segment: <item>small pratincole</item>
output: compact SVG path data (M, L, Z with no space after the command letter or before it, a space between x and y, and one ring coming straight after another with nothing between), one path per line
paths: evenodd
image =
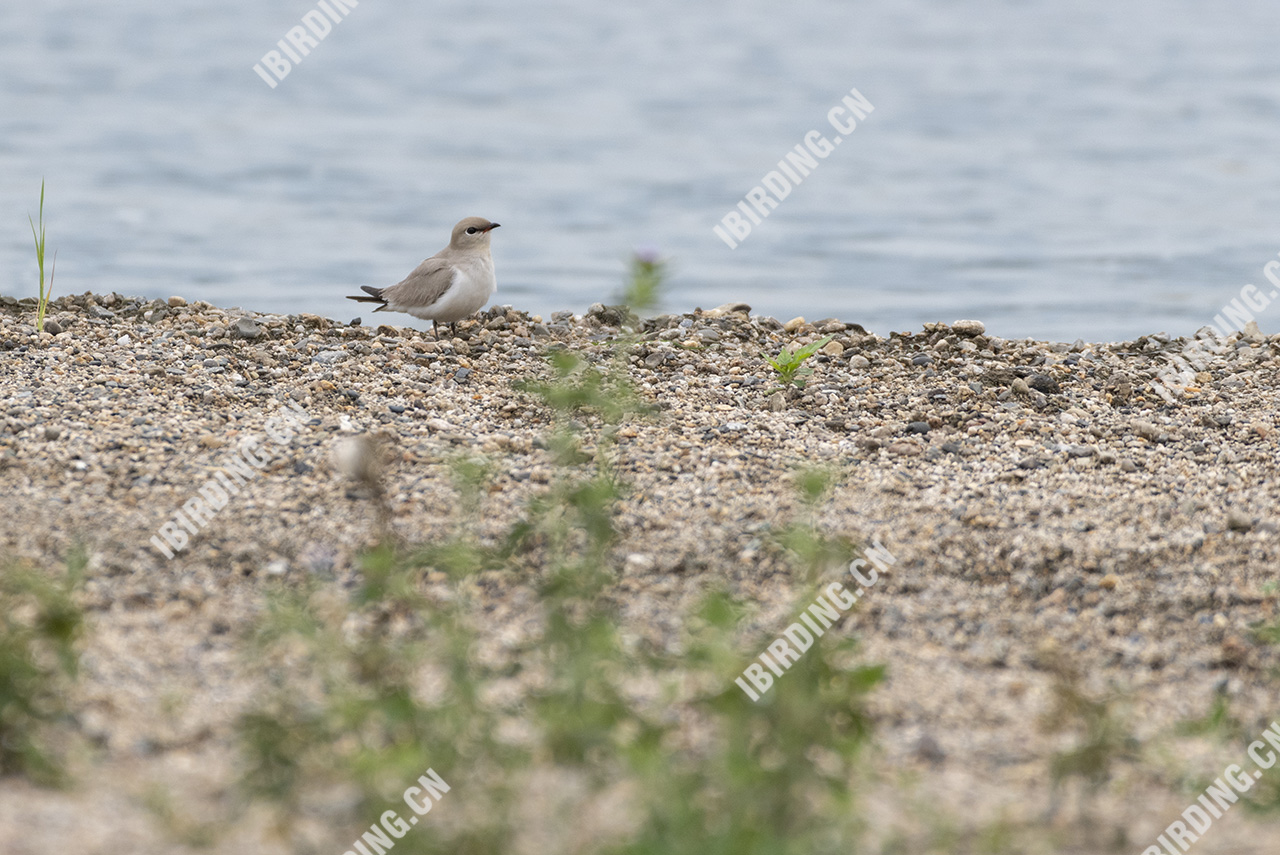
M438 337L438 323L443 322L451 325L479 311L496 291L496 276L490 250L490 232L500 225L480 217L469 217L460 221L453 229L449 246L424 261L401 282L385 288L361 286L368 296L348 296L354 301L380 304L374 311L398 311L433 322L433 329Z

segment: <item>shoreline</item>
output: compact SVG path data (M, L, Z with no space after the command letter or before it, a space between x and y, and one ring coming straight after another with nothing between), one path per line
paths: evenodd
M1051 798L1045 759L1061 741L1037 729L1060 661L1069 661L1091 692L1123 686L1136 739L1164 747L1179 723L1206 715L1220 693L1249 731L1259 732L1275 718L1273 684L1280 654L1250 629L1276 619L1276 559L1280 548L1280 336L1238 334L1173 405L1150 389L1164 359L1186 341L1153 335L1114 345L994 339L973 322L925 325L923 331L879 337L844 322L795 323L751 316L730 306L647 320L619 364L656 413L617 431L616 466L630 486L616 513L623 540L610 558L628 631L661 644L689 601L713 579L756 605L752 627L775 638L800 587L767 532L801 512L790 482L798 462L837 469L840 483L818 513L822 526L868 544L878 537L897 559L842 624L891 675L872 697L881 765L921 771L921 798L976 824L1010 814L1033 822ZM228 725L251 691L232 662L236 639L271 579L352 576L357 554L376 540L376 509L333 460L344 439L376 438L393 532L414 544L450 532L456 501L446 464L460 453L484 455L495 471L479 536L494 538L554 479L547 412L513 384L543 376L549 351L563 346L600 365L613 360L622 315L608 306L537 320L518 310L491 306L445 341L393 325L351 326L312 315L285 316L83 294L52 301L48 315L62 332L39 337L11 298L0 298L0 482L16 512L0 521L0 555L54 568L79 539L91 550L85 595L93 628L79 700L82 729L104 755L78 792L48 797L0 780L0 850L54 840L12 825L25 808L122 829L138 824L141 808L114 810L110 770L133 782L183 764L215 791L225 779ZM1185 806L1175 778L1154 759L1127 766L1095 819L1137 841L1153 840ZM250 436L267 458L207 520L169 560L149 541ZM826 337L805 389L780 392L760 352ZM1205 853L1239 843L1264 852L1280 843L1276 822L1239 811L1205 838ZM530 592L519 578L486 578L481 597L495 624L518 626ZM1241 753L1201 738L1186 765L1219 769ZM181 715L166 720L157 700L172 683L191 700ZM279 443L270 422L292 408L305 413Z
M1076 345L1118 347L1154 341L1162 346L1169 342L1181 343L1182 350L1196 350L1197 335L1210 331L1216 339L1222 340L1219 326L1229 330L1228 340L1235 341L1242 337L1272 339L1280 335L1261 332L1254 315L1223 320L1224 309L1204 322L1195 332L1185 335L1173 335L1164 330L1144 332L1130 338L1106 340L1080 337L1056 339L1030 335L1013 338L998 336L984 329L984 335L1003 341L1072 347ZM431 338L430 321L419 321L401 313L389 312L374 314L359 304L352 303L348 320L307 312L282 312L217 305L206 300L178 297L182 308L216 311L232 318L323 319L333 326L346 327L354 319L371 328L385 326L416 336ZM77 295L61 295L50 301L50 310L79 312L86 299L102 307L104 299L111 299L121 306L143 306L149 309L170 308L168 301L175 298L156 298L85 292ZM481 310L482 314L497 305L516 311L529 318L541 317L546 324L551 316L584 318L590 315L595 307L616 308L613 304L595 303L580 311L556 309L545 315L508 304L491 303ZM30 313L34 320L37 297L19 297L0 293L0 313L19 314ZM872 335L884 339L929 330L939 325L950 326L944 321L923 322L918 331L895 329L883 334L867 329L860 323L849 321L849 325L858 328L863 335ZM743 302L730 302L710 309L695 307L688 311L652 312L641 318L694 316L728 306L750 304ZM787 318L756 314L753 309L750 317L768 318L784 324ZM1180 353L1179 349L1167 348L1170 358ZM409 326L410 322L427 324L425 329ZM826 317L822 321L839 321L834 317ZM503 299L505 294L498 292L494 298Z

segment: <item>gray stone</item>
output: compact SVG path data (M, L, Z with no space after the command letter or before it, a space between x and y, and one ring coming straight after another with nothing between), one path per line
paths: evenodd
M1044 394L1058 394L1062 391L1057 381L1047 375L1041 374L1034 374L1026 379L1027 386Z
M1239 509L1234 508L1228 511L1226 521L1228 530L1239 532L1247 532L1253 529L1254 525L1253 519Z

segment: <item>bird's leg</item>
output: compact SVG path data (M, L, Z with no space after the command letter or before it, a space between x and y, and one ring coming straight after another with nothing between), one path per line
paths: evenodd
M439 340L438 322L433 319L432 324L433 322L433 334L436 340Z
M456 338L457 334L456 329L456 322L451 322L450 324L451 338Z

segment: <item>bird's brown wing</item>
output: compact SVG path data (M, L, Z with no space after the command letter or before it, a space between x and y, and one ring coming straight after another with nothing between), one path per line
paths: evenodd
M380 297L394 307L420 309L430 307L442 297L451 285L454 273L452 265L437 255L424 261L402 281L381 291Z

